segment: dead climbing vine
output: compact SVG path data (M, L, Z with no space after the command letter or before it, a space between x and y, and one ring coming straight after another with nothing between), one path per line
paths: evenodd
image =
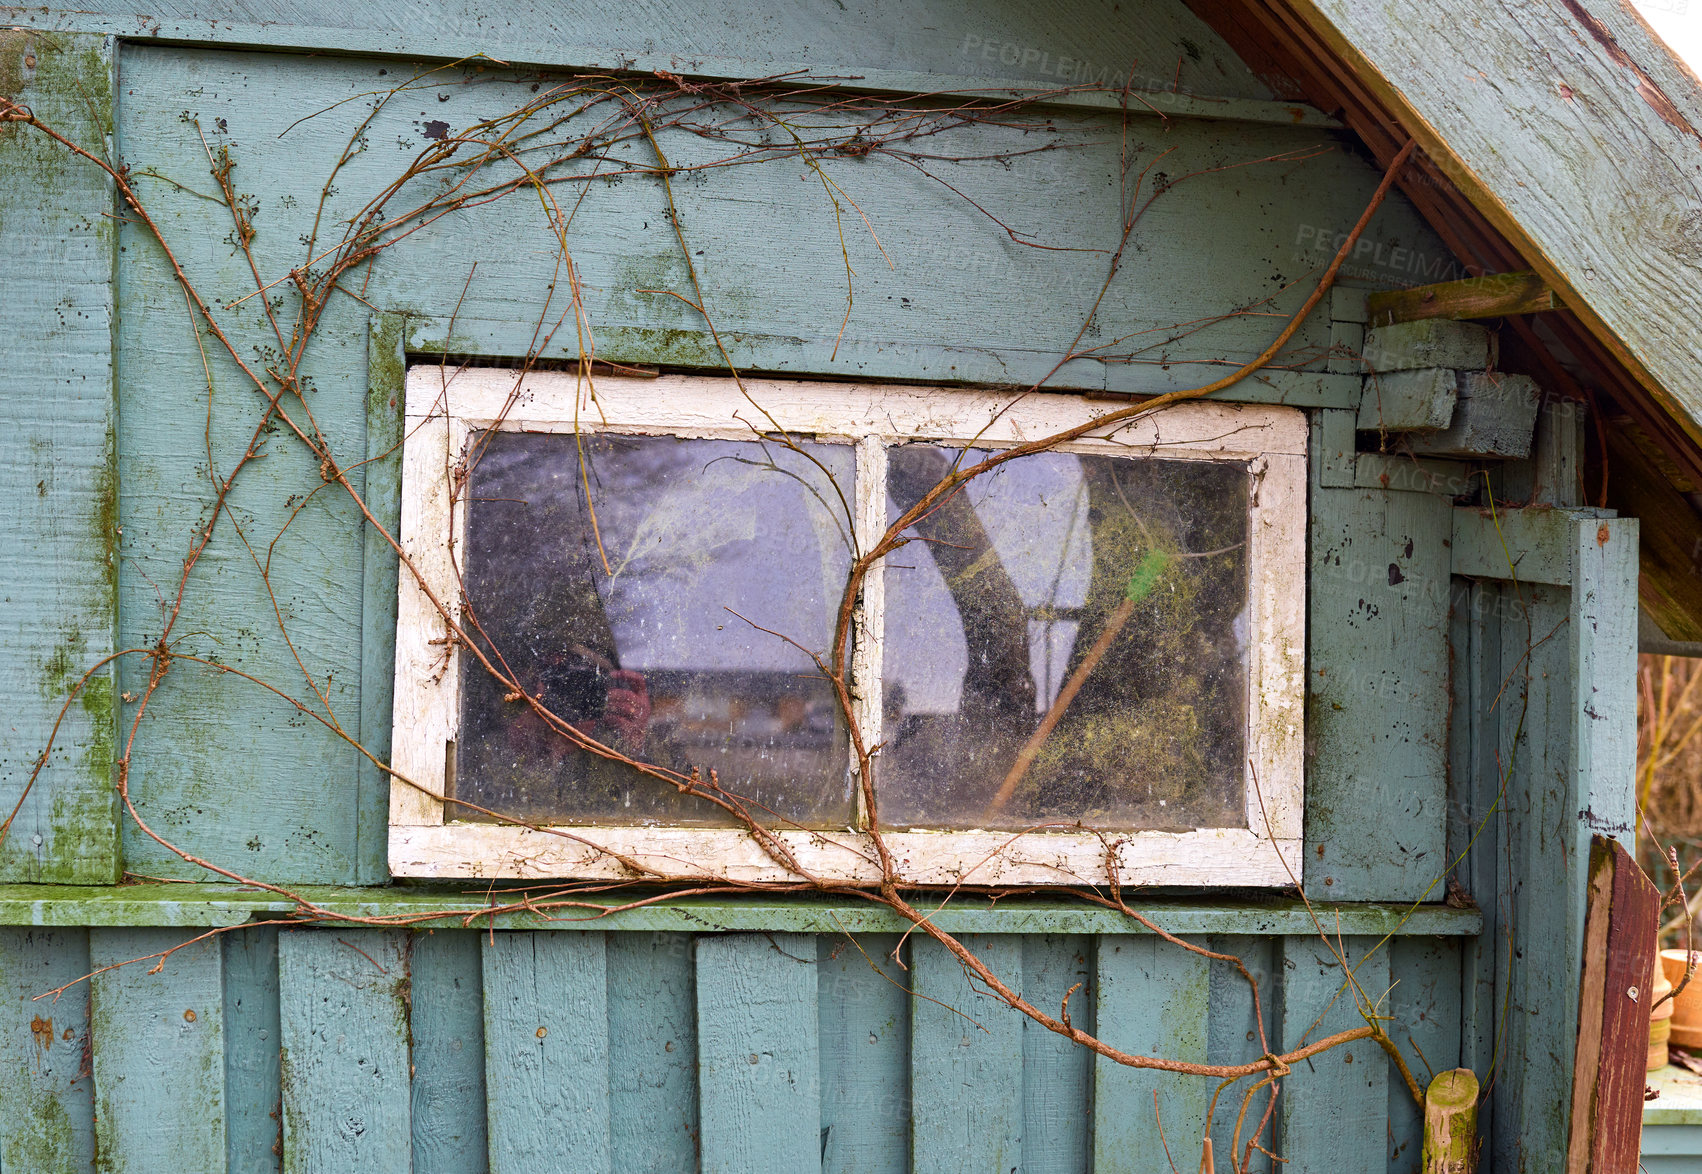
M553 275L533 322L530 347L516 366L511 407L525 377L568 335L572 366L593 389L599 361L570 242L575 215L590 186L638 178L656 183L691 292L646 291L682 301L698 316L731 377L744 389L735 349L716 322L674 192L677 181L781 159L800 162L831 208L844 266L844 312L834 346L842 340L857 296L846 226L858 223L885 255L873 220L832 173L831 164L880 158L950 190L1018 247L1064 249L1009 224L946 178L951 164L1062 150L1037 106L1056 94L997 100L927 97L898 100L823 88L821 80L786 75L743 83L694 82L664 72L645 77L588 75L533 86L533 96L509 112L452 132L442 123L404 169L345 215L332 215L333 192L382 112L398 97L442 85L456 63L347 100L366 105L322 186L301 263L271 274L254 253L256 203L238 189L235 153L186 114L205 155L212 196L79 145L20 105L0 98L0 121L42 135L111 178L125 216L154 240L184 299L207 388L207 505L172 584L161 595L161 628L151 645L120 650L91 664L72 688L18 803L0 828L2 841L50 757L64 716L93 676L120 659L145 665L116 762L115 785L125 813L141 834L194 867L292 902L298 922L403 926L452 916L474 926L508 913L593 919L690 895L740 891L837 893L881 904L948 951L981 988L1038 1024L1117 1064L1220 1080L1219 1093L1250 1077L1235 1118L1231 1165L1242 1172L1263 1152L1281 1083L1302 1060L1355 1041L1371 1039L1392 1057L1415 1100L1423 1094L1385 1025L1384 993L1364 990L1340 942L1317 920L1364 1024L1277 1054L1267 1039L1259 983L1241 958L1179 939L1129 904L1118 880L1115 842L1103 834L1105 881L1059 890L1117 912L1176 947L1235 968L1251 988L1261 1058L1241 1064L1207 1064L1123 1051L1073 1023L1067 994L1056 1013L1034 1005L933 916L952 892L924 909L898 868L882 830L877 751L858 724L850 650L858 601L873 567L912 540L906 532L998 466L1207 396L1279 365L1302 366L1320 356L1289 348L1413 153L1410 144L1397 155L1356 224L1297 311L1282 315L1267 301L1170 328L1098 340L1102 300L1128 256L1135 229L1154 202L1184 183L1231 168L1301 163L1320 152L1308 149L1167 178L1156 169L1169 151L1142 156L1129 134L1130 92L1124 92L1115 247L1088 251L1105 271L1074 339L1047 373L1014 399L1041 389L1069 364L1164 362L1175 343L1230 317L1268 317L1282 323L1260 354L1207 383L1110 410L1085 423L954 467L855 556L839 599L830 649L809 653L836 696L848 734L879 883L867 886L813 875L776 833L786 821L720 782L646 761L587 733L528 691L472 607L439 596L363 496L359 462L340 449L315 416L309 355L328 306L341 296L365 303L373 268L385 250L447 218L505 199L532 200L553 247ZM677 870L616 852L569 828L539 825L453 797L443 800L498 821L575 841L618 862L629 879L494 893L450 915L350 916L178 846L146 821L131 792L131 763L145 719L169 675L193 670L238 678L327 730L402 787L425 789L371 752L337 715L329 686L308 668L270 578L278 541L322 490L343 494L428 599L460 654L472 657L508 698L577 750L624 765L661 787L704 800L729 815L791 880L776 883L730 882L688 862ZM254 567L282 638L307 688L301 695L198 651L179 625L198 565L220 527L228 528ZM144 175L222 204L253 288L221 302L198 290L136 186ZM288 506L282 529L262 543L231 503L232 488L267 454L280 430L312 456L320 481ZM260 415L238 456L221 470L215 454L214 369L229 364L260 402ZM1038 145L991 155L950 154L951 135L977 125L1032 132ZM270 341L246 351L226 320L255 298ZM760 438L811 458L746 389ZM664 151L664 132L716 146L714 158L681 163ZM611 902L596 898L637 885L663 887ZM1208 1163L1216 1092L1203 1133ZM157 966L188 942L146 958Z

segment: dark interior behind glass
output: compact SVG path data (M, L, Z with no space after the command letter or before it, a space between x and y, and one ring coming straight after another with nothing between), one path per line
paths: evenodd
M831 688L799 646L825 653L852 556L846 511L853 485L853 452L848 445L808 445L805 455L762 442L508 432L478 433L472 438L464 580L480 647L562 720L626 756L718 782L764 820L843 828L854 820L845 732ZM574 823L737 824L729 813L619 762L576 748L523 703L504 700L505 690L472 655L461 656L461 722L454 776L454 796L517 818ZM452 810L451 818L480 819L476 813Z

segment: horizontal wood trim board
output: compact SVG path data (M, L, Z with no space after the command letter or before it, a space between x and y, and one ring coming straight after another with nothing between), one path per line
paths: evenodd
M1045 105L1112 112L1124 107L1119 88L1125 60L1085 61L1064 75L1032 72L1040 54L1037 47L999 40L980 27L944 33L966 67L986 48L1019 50L1019 67L1029 63L1031 72L961 73L866 67L833 61L769 59L678 51L689 35L683 33L672 49L647 52L511 34L493 39L488 28L471 35L445 37L440 22L409 22L409 27L381 28L359 9L326 9L299 21L229 22L220 20L156 18L129 4L100 4L97 9L17 12L11 17L19 27L118 36L145 35L149 44L332 52L447 60L495 57L512 66L647 73L666 71L694 79L738 81L785 76L789 87L816 85L840 90L999 100L1045 93ZM1284 126L1340 128L1339 121L1302 101L1202 94L1172 87L1172 78L1133 78L1127 104L1130 115L1160 119L1187 118ZM578 23L570 13L503 22L505 29L573 28ZM332 27L315 19L329 21L351 16L357 27Z
M1372 327L1429 319L1486 319L1539 312L1556 308L1559 304L1552 289L1540 275L1530 271L1489 275L1401 290L1380 291L1370 294L1366 300L1369 322Z
M1605 543L1612 531L1613 514L1605 511L1534 508L1491 512L1468 507L1454 509L1452 532L1452 571L1454 575L1505 580L1517 579L1520 583L1570 586L1573 581L1574 530L1593 526L1599 530L1598 541Z
M798 351L796 338L750 330L722 330L721 339L735 354L760 355L760 368L781 379L834 378L840 372L865 370L888 376L903 370L905 383L930 378L932 386L1003 386L1044 378L1048 390L1065 394L1103 395L1119 399L1188 390L1217 380L1254 354L1248 350L1203 360L1180 358L1161 364L1109 364L1082 356L1052 371L1059 354L1018 345L999 347L846 337L834 353L844 362L826 370L813 354ZM1331 369L1269 368L1209 397L1214 402L1276 404L1299 408L1357 408L1363 392L1362 362L1342 354L1323 363ZM409 315L406 349L410 362L436 363L448 354L458 360L515 360L524 347L501 332L506 323L459 319L451 335L449 319ZM655 329L611 322L597 326L597 357L628 372L657 365ZM701 354L715 354L715 340L708 331L689 325L672 332L680 339L693 339ZM722 374L721 368L681 362L667 365L666 371Z
M794 884L799 875L778 863L752 833L742 828L587 826L533 828L481 823L449 823L441 825L392 825L390 832L390 869L395 877L433 880L536 881L565 877L633 881L623 857L651 870L650 883L728 882L750 884ZM883 835L899 882L912 886L1023 887L1041 885L1096 886L1103 883L1108 865L1106 844L1092 832L924 831L887 831ZM1119 883L1130 888L1166 886L1283 887L1292 884L1301 866L1301 840L1296 834L1273 839L1245 828L1201 828L1186 832L1118 832L1111 846ZM867 833L784 829L769 832L811 876L873 887L882 880L876 852ZM1277 801L1298 819L1300 803L1279 791Z
M0 885L0 926L220 926L291 914L299 907L273 893L227 885L147 884L118 886ZM557 911L555 921L529 912L477 917L477 928L549 928L565 930L653 931L902 932L909 923L883 907L857 899L730 897L685 897L598 916L593 909ZM931 919L950 932L1010 933L1144 933L1149 931L1112 910L1068 899L989 899L961 894ZM1167 897L1134 901L1132 906L1171 932L1182 934L1303 934L1317 931L1303 902L1292 898L1195 900ZM465 910L541 889L462 892L305 886L292 890L321 909L346 917L422 918L421 928L463 924ZM1313 904L1318 917L1334 933L1415 936L1472 936L1482 929L1480 910L1435 904ZM622 898L604 897L600 903L608 908L654 895L638 892Z

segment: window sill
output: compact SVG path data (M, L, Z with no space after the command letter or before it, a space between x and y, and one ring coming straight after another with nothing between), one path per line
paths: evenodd
M552 920L526 911L468 918L464 913L485 904L485 894L409 887L365 888L305 886L293 890L323 909L345 916L385 918L412 927L540 928L662 932L902 932L908 923L884 907L856 898L769 896L760 894L686 897L599 916L592 910L557 909ZM296 907L273 893L223 884L145 884L116 886L0 885L0 925L56 927L93 926L162 926L211 927L282 918ZM959 894L932 920L952 933L1149 933L1113 910L1066 898L1013 897L995 901L980 895ZM1183 934L1311 935L1317 931L1303 903L1292 897L1188 898L1131 899L1131 906L1172 932ZM1482 931L1482 915L1476 908L1378 903L1317 904L1313 907L1332 935L1473 936ZM636 894L600 898L611 907L639 898Z

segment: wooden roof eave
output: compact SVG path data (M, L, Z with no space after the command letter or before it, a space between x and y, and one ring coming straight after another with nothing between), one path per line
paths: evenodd
M1569 309L1544 314L1546 340L1528 317L1507 319L1552 391L1595 401L1610 504L1660 517L1662 526L1644 526L1644 601L1670 635L1702 640L1702 578L1691 570L1702 533L1694 492L1702 477L1702 251L1702 89L1632 12L1599 0L1542 0L1537 6L1505 0L1451 0L1394 8L1351 0L1189 0L1191 9L1214 27L1279 96L1306 99L1346 125L1385 166L1411 136L1423 154L1403 179L1402 190L1470 272L1537 271ZM1611 433L1636 431L1637 444Z

